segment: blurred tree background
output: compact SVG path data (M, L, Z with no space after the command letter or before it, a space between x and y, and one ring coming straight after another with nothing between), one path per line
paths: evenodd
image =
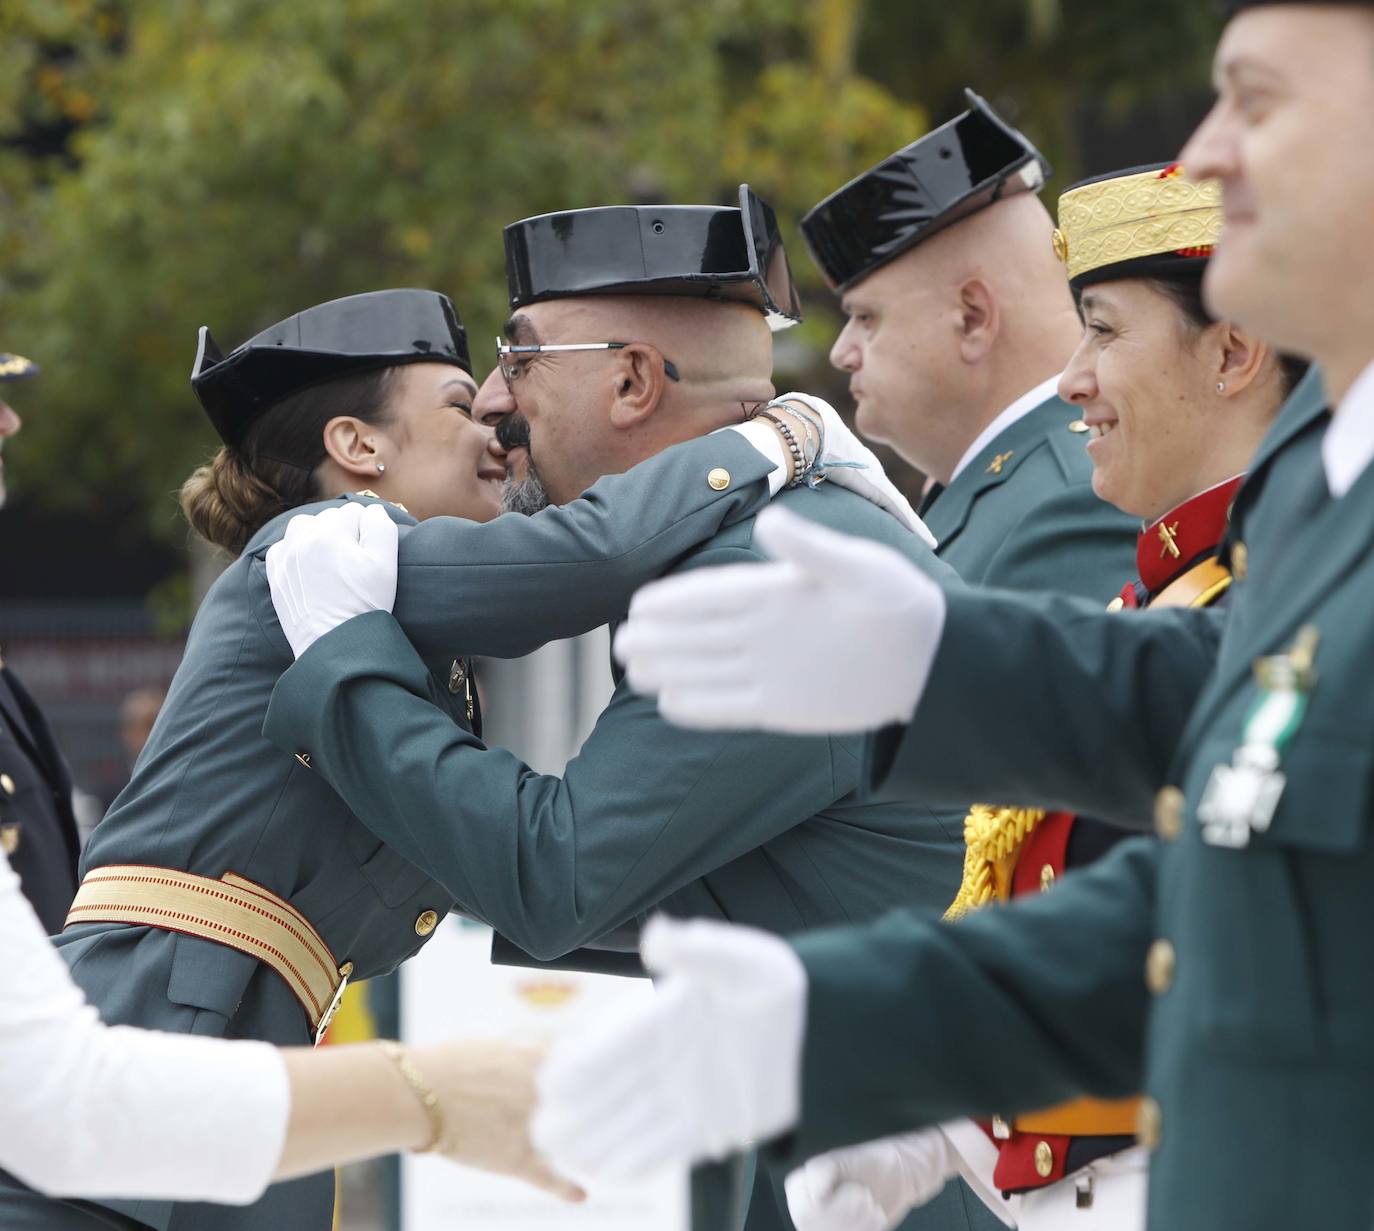
M456 297L482 370L505 310L501 226L527 214L619 201L727 202L745 179L777 206L809 311L807 325L779 339L779 386L804 385L845 404L844 387L824 361L839 319L794 227L804 209L866 166L963 109L962 86L974 86L1040 143L1057 168L1051 192L1084 174L1170 157L1205 106L1216 19L1198 0L690 0L6 0L0 18L0 346L40 360L42 379L10 390L28 422L7 453L18 507L2 515L8 545L25 524L69 527L79 517L107 559L129 550L158 561L154 575L178 571L186 539L172 493L216 442L187 385L197 325L208 323L226 350L270 322L317 301L381 286L432 286ZM34 594L38 574L10 570Z

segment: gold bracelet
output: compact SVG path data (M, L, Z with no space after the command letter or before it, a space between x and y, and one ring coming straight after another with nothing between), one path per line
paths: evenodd
M420 1071L410 1058L409 1054L394 1041L382 1039L377 1041L379 1049L389 1059L420 1102L432 1125L433 1133L431 1140L422 1148L413 1152L420 1153L432 1152L443 1143L445 1135L445 1121L438 1097L428 1085Z

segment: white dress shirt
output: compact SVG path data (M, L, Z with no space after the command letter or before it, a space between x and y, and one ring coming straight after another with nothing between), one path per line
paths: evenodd
M999 414L979 435L965 452L951 474L950 483L1000 434L1033 410L1057 394L1060 375L1048 379L1016 400Z
M1331 495L1338 500L1347 493L1374 458L1374 363L1370 363L1356 380L1336 410L1322 442L1322 459Z
M5 963L0 988L0 1165L40 1192L53 1196L120 1197L248 1203L260 1196L276 1168L284 1141L291 1100L284 1064L275 1048L266 1044L194 1038L102 1024L45 935L7 860L0 854L0 951Z

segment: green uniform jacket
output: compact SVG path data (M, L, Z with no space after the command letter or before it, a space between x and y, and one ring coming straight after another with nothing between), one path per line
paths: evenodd
M433 871L463 908L539 959L552 959L658 907L678 915L716 917L781 931L870 918L897 905L943 906L957 883L961 864L961 818L902 801L872 802L860 792L864 740L685 731L665 723L653 702L620 685L582 748L561 777L536 773L506 751L488 748L435 711L431 673L407 640L405 625L381 613L357 618L322 638L281 678L263 732L288 752L308 752L313 764L385 843ZM778 500L830 527L888 542L954 586L955 575L894 519L849 491L827 485L786 491ZM749 521L740 521L684 560L678 568L758 561ZM942 1227L966 1229L979 1204L953 1190L938 1208ZM448 602L465 646L487 652L486 630L460 600ZM522 621L522 604L500 599L498 576L490 602L501 611L499 630ZM780 1225L771 1201L751 1208L750 1229ZM591 582L572 572L555 597ZM803 640L798 647L798 670L807 670Z
M287 898L314 923L340 962L352 961L356 979L388 972L425 943L414 927L422 911L449 911L458 895L433 871L422 844L391 845L356 817L322 778L261 737L271 691L293 658L273 610L263 558L290 518L285 514L263 529L211 589L190 632L184 659L134 775L88 843L82 868L135 863L176 868L212 877L234 870ZM447 517L417 525L392 504L386 510L404 525L396 607L435 673L419 667L420 684L447 725L457 732L466 721L465 696L447 691L454 657L502 648L515 653L598 626L623 611L635 589L730 522L766 504L771 463L734 432L685 442L623 475L606 477L577 502L529 518L512 515L481 525ZM249 1037L290 1045L308 1042L306 1016L277 973L244 954L201 939L142 927L88 924L67 929L56 941L76 980L106 1021L197 1034ZM110 1203L154 1227L325 1229L330 1223L333 1178L327 1175L272 1187L260 1202L244 1209L149 1202ZM0 1180L0 1226L23 1226L20 1206L38 1204L38 1226L90 1226L89 1219ZM446 817L426 812L432 839L450 843ZM721 467L733 477L725 491L713 490L707 475Z
M1091 481L1093 468L1085 447L1086 436L1069 428L1080 419L1077 409L1054 396L1006 428L975 457L925 510L924 519L939 543L938 554L970 585L1002 587L1020 591L1049 591L1080 596L1104 606L1136 572L1135 548L1140 524L1094 494Z
M899 915L863 931L824 933L798 942L810 975L803 1128L784 1148L792 1157L954 1114L1030 1109L1083 1091L1116 1097L1142 1085L1158 1105L1158 1149L1151 1171L1149 1226L1160 1231L1281 1231L1300 1226L1365 1231L1374 1219L1374 1187L1367 1178L1374 1137L1368 1109L1374 1099L1374 990L1364 945L1374 932L1372 817L1374 810L1374 697L1366 676L1374 645L1367 598L1374 589L1374 468L1340 501L1328 495L1319 452L1325 417L1289 405L1236 500L1229 556L1234 567L1246 548L1215 664L1166 754L1162 729L1124 745L1150 763L1126 776L1141 808L1150 789L1172 779L1183 789L1180 834L1167 795L1159 797L1162 843L1137 839L1042 897L946 925ZM1315 682L1303 723L1281 754L1286 785L1269 828L1238 849L1203 840L1196 811L1214 767L1229 763L1259 689L1252 663L1287 650L1307 624L1320 631ZM1055 682L1044 720L1093 693L1110 695L1124 721L1152 674L1133 629L1148 612L1121 621L1115 638L1088 633L1063 642L1047 629L1022 675ZM1079 767L1062 757L1022 776L1068 794ZM1122 770L1114 739L1098 750ZM1095 788L1067 802L1093 807ZM983 639L991 646L1000 628L987 623ZM915 1056L939 1056L939 1064L912 1064ZM976 622L972 608L951 617Z
M408 628L386 612L357 617L322 637L283 675L273 694L263 733L288 753L307 753L315 770L385 844L430 870L466 912L489 923L536 958L556 958L661 905L675 913L719 917L782 931L871 916L911 897L933 905L943 900L959 860L957 835L923 807L871 803L859 798L862 740L685 731L663 721L655 704L621 684L562 777L536 773L504 749L489 749L443 711L434 675L407 638ZM830 526L889 542L955 584L922 542L874 505L839 487L783 492L778 501ZM465 596L435 592L432 601L452 613L453 636L480 653L508 644L530 610L519 602L485 601L499 616L487 624L468 610ZM725 528L679 563L677 569L761 560L751 542L752 518ZM530 607L546 608L593 581L572 570Z

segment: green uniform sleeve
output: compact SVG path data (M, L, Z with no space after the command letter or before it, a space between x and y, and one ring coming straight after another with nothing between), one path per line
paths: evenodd
M914 798L935 807L954 807L970 799L1000 799L1083 813L1136 828L1149 826L1155 793L1164 782L1189 715L1215 662L1224 616L1219 610L1178 608L1111 614L1094 604L1068 597L946 588L947 618L929 680L912 722L875 733L868 745L867 779L880 795Z
M527 517L510 513L484 525L455 518L432 518L402 532L395 616L423 657L432 659L456 653L509 658L527 654L545 642L583 633L623 615L636 588L668 571L681 556L714 537L721 528L754 514L768 502L772 463L737 432L717 432L676 445L622 474L604 476L576 501ZM728 486L718 491L707 479L718 470L728 475Z
M303 752L361 820L381 839L449 888L464 910L484 920L537 959L548 959L589 943L687 884L770 840L857 789L861 764L857 741L684 731L665 724L653 703L621 686L562 777L536 773L504 750L486 748L436 707L438 686L392 616L372 612L349 621L319 639L277 682L263 734L288 751ZM721 562L735 552L707 552L701 563Z
M892 914L870 925L811 933L793 941L809 976L800 1127L773 1151L789 1165L828 1150L965 1115L1011 1114L1046 1107L1082 1093L1111 1098L1128 1096L1142 1085L1148 996L1143 977L1155 892L1159 846L1151 839L1133 839L1090 868L1067 877L1049 894L974 913L953 924L907 913Z

